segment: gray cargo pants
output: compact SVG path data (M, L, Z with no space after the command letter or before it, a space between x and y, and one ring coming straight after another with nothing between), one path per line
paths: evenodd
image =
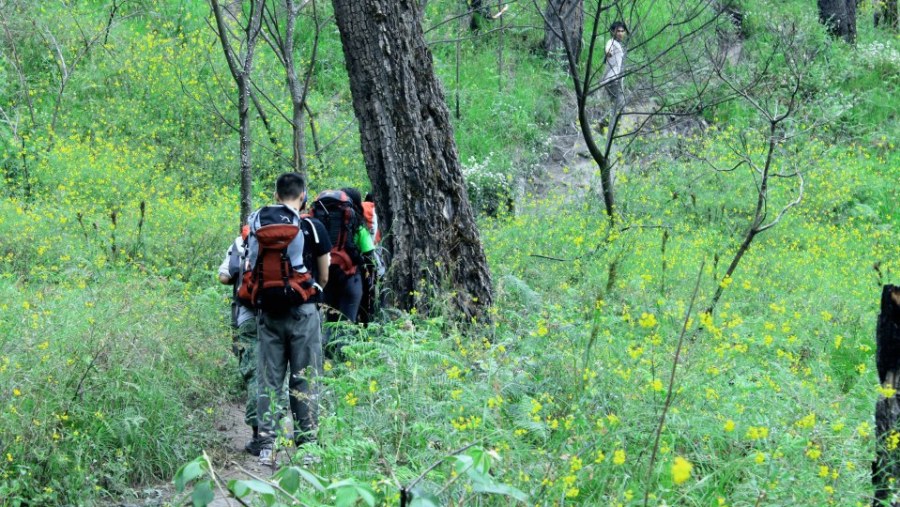
M295 441L300 443L314 441L316 437L318 400L316 378L322 374L322 348L320 318L315 303L308 303L291 309L287 313L274 315L262 311L258 319L258 372L259 396L258 401L259 435L263 445L271 445L274 440L280 417L278 409L271 404L271 394L277 393L282 384L286 371L290 371L289 384L289 402L294 422Z
M622 83L622 78L620 77L607 83L604 88L611 102L608 117L608 124L611 132L617 120L617 116L622 112L625 106L625 96Z

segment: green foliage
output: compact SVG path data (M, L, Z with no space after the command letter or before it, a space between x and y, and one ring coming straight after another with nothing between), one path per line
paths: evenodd
M645 138L623 159L617 182L624 229L610 230L598 199L555 192L535 196L517 181L532 176L560 107L557 90L567 82L560 69L532 51L541 39L539 16L523 3L511 6L505 32L487 30L460 43L460 80L456 77L455 35L469 35L465 21L441 23L460 9L459 2L428 1L427 33L447 98L473 203L496 216L480 224L498 297L491 325L456 326L436 316L396 315L355 332L344 363L328 363L322 398L320 464L307 469L292 463L266 480L234 480L221 485L237 497L264 504L289 501L283 490L308 503L399 504L400 489L440 462L412 488L412 504L550 502L608 505L638 503L646 491L654 504L720 505L866 503L873 445L871 415L878 393L871 365L878 284L900 274L897 131L897 41L862 20L856 49L826 38L809 3L751 2L745 11L745 62L757 62L771 43L765 22L775 16L798 24L807 48L820 50L803 93L817 99L811 115L834 120L810 131L798 147L778 151L777 167L802 167L806 176L805 200L776 227L757 239L731 279L722 277L754 208L755 180L746 170L718 173L684 154L699 155L729 168L742 137L758 162L764 141L752 112L737 101L709 111L711 126L702 136ZM95 45L72 70L53 130L59 64L42 35L51 30L70 64L85 43L74 18L89 36L106 27L105 2L52 3L34 9L19 1L11 23L28 80L20 81L5 38L0 46L0 107L10 115L0 126L0 352L0 499L11 505L94 503L173 476L192 503L207 504L218 487L209 458L188 459L215 445L213 419L237 382L226 321L227 287L214 287L212 274L237 229L237 135L218 115L234 123L234 87L200 2L128 3L104 45ZM321 35L310 98L321 152L307 135L313 189L352 185L367 188L337 32L329 22ZM268 49L261 45L253 78L274 104L265 103L275 139L254 121L255 204L269 200L272 178L287 166L289 128L273 107L288 111L283 72ZM721 284L726 294L714 316L689 315L689 339L671 387L668 376L697 269L706 260L697 306L702 307ZM654 469L647 470L658 418L669 387L675 393ZM309 17L303 17L297 56L307 62L313 36ZM794 198L795 186L773 188L772 210ZM647 13L649 26L665 21L663 10ZM612 261L618 266L611 293L605 290ZM457 86L461 117L454 115Z
M5 430L2 443L3 459L0 490L8 501L39 500L43 503L73 503L91 492L122 493L134 482L165 479L195 448L211 441L200 425L212 423L212 408L225 393L217 391L224 364L221 342L225 333L215 314L223 300L217 292L185 290L159 277L120 273L91 266L78 267L78 260L62 263L59 280L23 282L4 275L0 285L6 297L0 311L4 323L0 351L0 373L7 396L0 419Z
M385 495L394 496L393 492L388 492L352 478L330 481L302 467L287 465L274 474L269 481L255 479L227 481L228 495L254 505L314 504L347 507L358 505L373 507L386 501ZM527 496L516 488L496 481L490 474L491 463L497 454L478 447L469 447L465 453L450 456L455 463L452 477L445 486L444 491L464 476L468 484L466 490L479 494L503 496L523 502L527 501ZM214 500L213 488L222 482L213 469L208 456L204 454L181 467L176 473L174 479L176 490L180 493L184 492L189 484L194 483L189 496L195 507L204 507ZM405 488L395 495L405 494L413 506L435 506L443 504L437 495L414 488Z
M899 65L897 39L874 27L869 16L858 13L856 46L850 46L841 40L831 38L818 20L815 4L804 2L781 2L755 1L744 6L742 29L747 36L744 42L744 53L751 59L761 59L772 42L773 19L783 20L799 28L805 40L805 51L817 53L818 57L804 84L804 96L820 97L822 104L819 112L829 126L829 141L837 144L849 140L885 147L893 133L897 133L900 114L895 98L899 86L897 69ZM719 120L741 124L750 113L740 103L733 103L718 111Z

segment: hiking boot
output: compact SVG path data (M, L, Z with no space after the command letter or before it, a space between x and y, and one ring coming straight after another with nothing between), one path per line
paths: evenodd
M262 446L261 441L257 438L252 438L244 445L244 450L249 454L255 456L259 456Z
M271 467L275 465L275 456L274 451L270 444L265 446L261 447L259 454L259 464L263 466L267 466Z

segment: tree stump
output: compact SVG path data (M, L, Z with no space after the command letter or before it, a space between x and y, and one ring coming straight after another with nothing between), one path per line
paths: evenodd
M832 36L843 38L847 43L855 44L857 30L856 27L856 0L817 0L820 22L825 25Z
M876 363L880 381L883 387L894 390L888 397L881 396L876 405L875 411L876 429L876 458L872 465L872 479L874 487L873 507L900 507L900 444L900 429L897 422L900 417L900 400L895 393L900 385L900 286L885 285L882 292L881 307L876 330Z

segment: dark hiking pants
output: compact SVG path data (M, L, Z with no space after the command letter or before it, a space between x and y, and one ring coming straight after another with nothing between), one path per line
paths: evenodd
M343 322L356 323L362 297L362 278L359 270L354 275L338 280L329 281L326 287L324 302L326 306L326 323ZM326 351L330 353L328 357L341 358L340 351L343 345L344 332L331 326L327 326L325 332L325 343Z
M259 391L258 406L260 439L263 445L271 445L275 438L280 416L277 406L272 404L272 394L278 392L285 374L289 370L289 402L294 422L295 441L299 443L314 441L316 437L318 400L316 379L322 372L322 349L319 314L315 304L309 303L291 309L285 314L274 315L262 312L258 319L258 373Z

